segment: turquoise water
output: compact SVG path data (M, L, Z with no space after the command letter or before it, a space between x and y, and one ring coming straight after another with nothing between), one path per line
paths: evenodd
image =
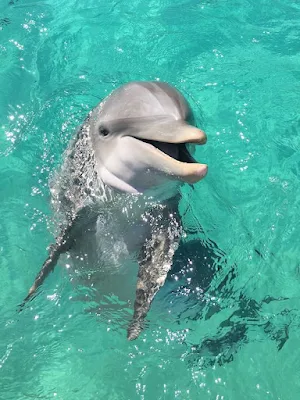
M165 399L214 399L218 400L267 399L296 400L300 397L299 310L300 265L299 260L300 152L299 81L300 75L299 2L290 0L182 1L169 0L127 1L66 0L62 1L2 0L0 7L0 258L1 278L0 303L0 399ZM125 82L138 79L165 80L179 88L191 103L198 123L208 134L208 144L197 153L198 160L209 164L209 175L192 190L184 187L181 211L187 234L176 255L174 269L166 285L154 301L147 327L136 342L126 342L126 327L132 311L113 294L103 297L103 313L85 313L86 303L71 300L78 294L85 295L92 307L95 294L88 288L73 288L63 269L59 267L47 281L40 296L21 314L16 314L16 305L20 303L47 254L46 248L53 239L48 183L49 176L59 162L70 137L92 107L114 88Z

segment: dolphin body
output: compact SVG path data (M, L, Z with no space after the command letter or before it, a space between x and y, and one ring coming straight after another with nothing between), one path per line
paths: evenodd
M204 132L188 123L191 116L191 111L185 99L177 90L166 83L158 82L131 82L115 90L92 110L68 147L61 168L57 171L51 184L52 204L61 221L61 230L30 290L23 304L34 296L36 290L54 268L61 254L69 252L72 261L82 270L90 268L101 270L105 273L117 274L126 257L135 256L138 263L138 272L133 317L126 334L129 340L137 338L143 327L143 323L154 297L165 281L182 232L178 210L178 195L180 186L185 182L192 184L203 178L207 172L207 165L196 163L185 145L189 144L200 145L206 143L206 136Z

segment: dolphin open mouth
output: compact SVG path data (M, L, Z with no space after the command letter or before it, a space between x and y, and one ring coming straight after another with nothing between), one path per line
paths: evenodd
M170 143L144 139L138 139L140 140L151 145L162 152L178 161L188 163L197 163L197 162L190 153L186 146L188 144L186 143ZM192 146L191 144L188 145Z
M165 174L171 178L178 179L191 184L195 183L202 179L207 174L207 165L201 164L193 158L186 146L189 145L196 145L192 142L166 142L147 139L139 137L135 139L145 144L145 146L149 146L149 152L147 152L147 161L151 160L150 165L155 169Z
M160 172L172 179L176 179L191 184L195 183L202 179L207 174L207 165L200 163L193 158L187 146L191 146L202 145L206 143L206 134L198 128L188 125L185 121L172 121L160 122L152 125L148 123L144 125L142 129L133 126L136 121L132 122L131 128L133 132L129 136L149 148L141 150L141 155L143 152L142 162L149 166L151 170L155 170Z

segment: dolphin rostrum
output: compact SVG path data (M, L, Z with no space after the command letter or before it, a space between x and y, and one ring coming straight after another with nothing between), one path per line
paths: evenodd
M177 206L179 189L184 182L192 184L202 179L207 174L207 165L195 162L186 145L200 145L206 143L206 136L204 132L189 123L191 111L185 99L177 90L166 83L158 82L131 82L115 90L92 110L68 147L61 168L56 172L51 184L52 204L56 213L60 218L62 227L54 245L50 247L49 254L24 301L23 305L34 296L35 292L55 266L61 254L69 252L75 264L80 258L82 268L90 267L103 269L109 273L113 264L121 265L122 256L135 254L139 264L133 317L128 329L127 336L129 340L137 338L143 327L143 323L154 297L165 281L172 264L173 255L181 235L180 219Z

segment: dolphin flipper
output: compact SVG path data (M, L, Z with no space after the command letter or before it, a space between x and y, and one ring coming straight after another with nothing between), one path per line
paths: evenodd
M98 215L89 207L83 207L76 215L71 221L68 225L60 234L56 239L55 244L51 245L48 258L44 262L42 267L35 279L33 284L29 290L28 294L25 298L20 306L20 311L27 302L33 298L39 286L41 286L47 277L54 269L56 265L61 254L65 253L71 248L73 243L77 236L84 232L84 227L96 220Z
M138 337L143 328L144 320L150 308L155 295L164 284L168 273L172 266L173 256L178 245L181 234L181 229L179 221L176 214L170 214L171 218L167 218L169 223L157 226L152 233L151 238L147 240L143 247L141 260L139 266L136 289L136 296L134 306L134 312L132 320L127 330L127 336L128 340L133 340Z

